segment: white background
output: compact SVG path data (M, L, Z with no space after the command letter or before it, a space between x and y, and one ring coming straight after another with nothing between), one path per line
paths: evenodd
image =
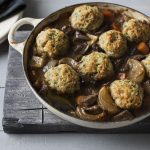
M47 150L45 149L54 150L75 150L79 149L84 150L82 149L89 150L98 150L96 149L107 150L149 150L150 148L150 135L139 134L135 135L127 134L89 134L46 134L37 134L33 135L27 134L14 135L14 134L9 135L4 133L0 123L0 150L42 150ZM81 2L81 0L25 0L28 6L24 14L24 16L40 18L45 17L50 13L62 7L72 4ZM5 86L6 73L7 65L8 43L6 42L0 46L0 120L2 119L3 101L4 92ZM150 16L150 0L102 0L106 2L116 3L128 6L139 10ZM82 2L89 2L94 0L82 0ZM99 1L95 0L93 1Z

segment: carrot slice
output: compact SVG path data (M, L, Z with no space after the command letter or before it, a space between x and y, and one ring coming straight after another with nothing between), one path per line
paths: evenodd
M103 12L103 15L106 17L112 17L112 12L109 10L105 9Z
M148 54L150 50L148 46L145 42L140 42L137 47L138 51L139 51L143 54Z
M114 15L112 11L107 9L106 8L103 12L104 17L106 20L110 20L113 21L114 19Z

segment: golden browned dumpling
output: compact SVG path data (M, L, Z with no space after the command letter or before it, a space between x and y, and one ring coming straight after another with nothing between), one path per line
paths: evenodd
M103 53L97 52L93 52L90 54L82 57L81 61L78 66L78 70L81 75L90 77L94 79L95 80L99 80L109 77L113 75L113 67L111 62L107 55Z
M115 80L110 86L110 90L112 97L114 100L117 106L123 109L130 109L139 108L142 104L143 97L143 93L142 89L139 85L134 82L130 80Z
M123 29L122 31L124 35L129 41L133 42L148 41L149 38L150 40L150 26L146 21L142 21L134 19L133 19L129 20L130 21L124 23L123 25Z
M79 90L80 86L79 77L75 70L72 69L69 65L65 64L61 64L55 67L50 68L45 74L44 76L47 83L50 88L55 90L61 93L73 93L78 90Z
M116 57L120 57L126 52L127 48L127 42L125 38L124 37L121 32L114 30L110 30L102 34L99 38L99 46L105 51L108 56L118 58Z
M95 6L84 5L80 6L76 8L75 9L72 14L70 18L70 21L73 28L83 31L89 31L98 29L101 25L103 21L103 15L101 10L96 6Z
M61 31L57 29L52 28L48 28L44 30L39 33L36 39L36 46L37 52L38 54L47 53L49 57L53 57L64 54L66 51L68 47L69 43L67 36Z

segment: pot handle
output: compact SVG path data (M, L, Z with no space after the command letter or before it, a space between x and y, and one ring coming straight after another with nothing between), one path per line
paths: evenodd
M14 40L14 37L15 33L18 29L19 28L24 25L27 24L29 24L35 27L39 24L39 21L40 23L43 19L26 18L23 18L21 19L14 24L10 30L8 36L8 40L10 45L15 49L22 54L23 54L23 50L26 42L26 40L22 42L18 43Z

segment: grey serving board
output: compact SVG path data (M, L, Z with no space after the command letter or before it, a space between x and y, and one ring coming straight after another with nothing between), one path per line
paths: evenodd
M81 127L77 125L73 124L58 117L49 111L44 107L42 105L35 96L30 89L25 79L22 67L22 56L11 47L9 47L9 53L8 68L6 86L4 101L4 107L3 120L2 122L4 131L8 133L46 133L69 132L75 132L82 133L80 132L91 133L150 133L150 118L148 118L142 121L131 126L116 129L106 130L96 130L88 128ZM16 36L16 37L19 41L25 38L29 33L30 32L18 32Z

